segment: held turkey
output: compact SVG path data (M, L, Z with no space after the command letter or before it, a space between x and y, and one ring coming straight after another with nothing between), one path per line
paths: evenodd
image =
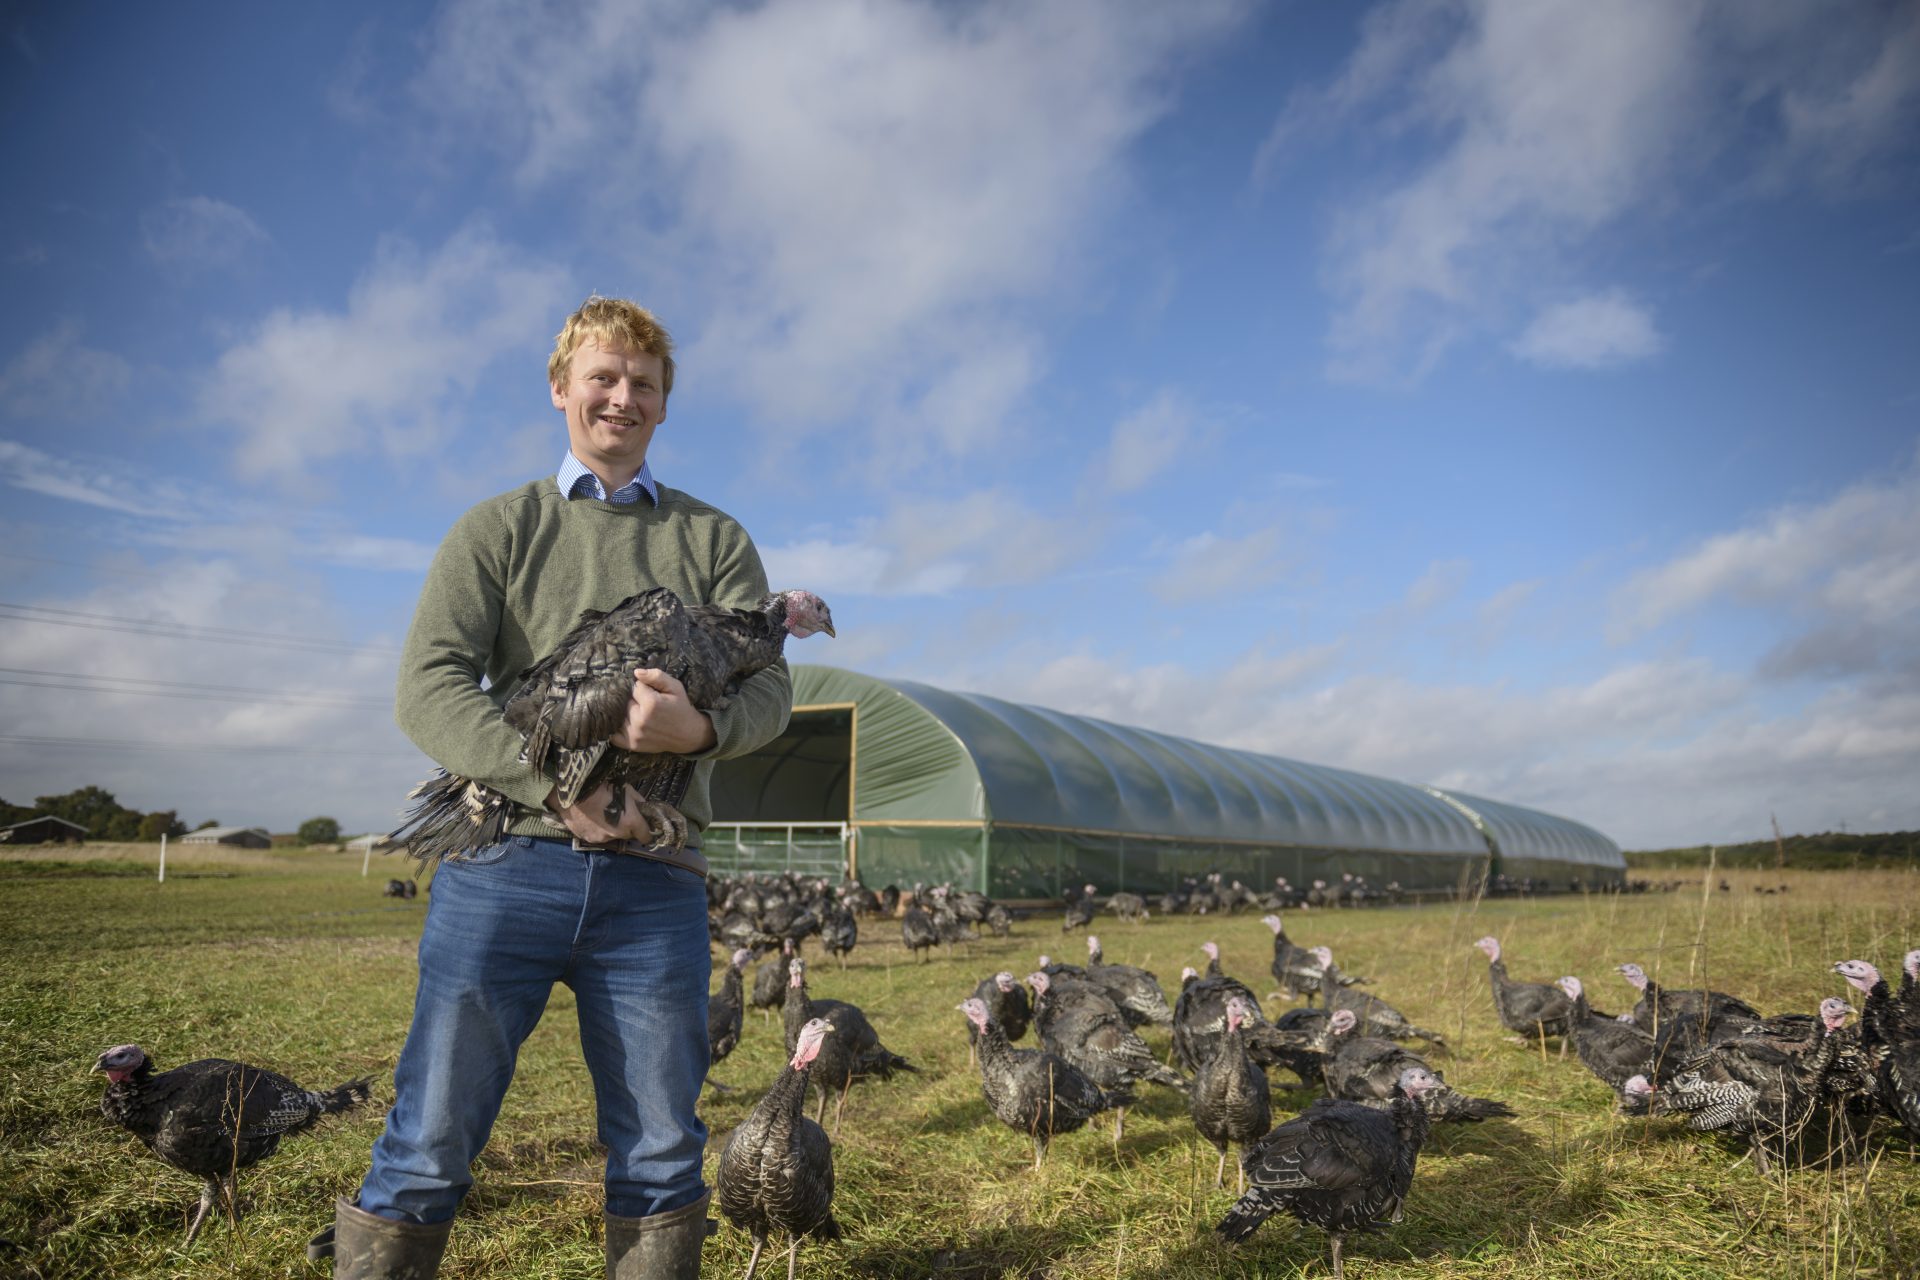
M788 1275L793 1277L802 1236L824 1241L839 1239L841 1231L831 1212L834 1170L831 1142L818 1123L803 1115L808 1072L834 1028L825 1018L814 1018L801 1026L788 1067L731 1135L721 1155L716 1173L716 1200L721 1213L753 1238L753 1249L745 1277L751 1280L770 1232L785 1232L790 1238Z
M1399 1221L1420 1151L1429 1133L1429 1118L1419 1099L1439 1083L1423 1068L1411 1067L1398 1079L1390 1106L1384 1112L1348 1101L1323 1099L1292 1120L1274 1128L1243 1155L1242 1166L1251 1186L1214 1230L1226 1242L1244 1241L1272 1214L1283 1211L1328 1233L1334 1279L1343 1280L1342 1255L1345 1235L1354 1230L1376 1230L1384 1220Z
M1227 1001L1227 1031L1213 1054L1194 1077L1188 1107L1197 1131L1221 1153L1216 1172L1216 1188L1223 1186L1223 1173L1230 1143L1239 1143L1244 1151L1249 1144L1264 1135L1272 1125L1270 1087L1265 1072L1251 1061L1240 1033L1250 1014L1244 998L1235 995ZM1240 1169L1238 1191L1245 1192L1245 1171Z
M798 589L768 594L753 610L683 604L671 590L656 588L630 597L609 611L589 610L553 651L522 673L501 714L523 739L522 761L543 772L552 766L558 803L570 806L605 783L610 787L606 821L618 823L631 793L654 830L653 842L681 848L688 832L677 808L692 778L695 761L681 755L627 752L611 746L610 738L624 728L637 668L658 668L680 680L692 705L704 711L720 707L745 679L781 659L786 636L835 635L828 607L816 595ZM423 864L459 857L502 840L514 815L514 802L483 784L439 771L413 790L407 820L390 838Z
M92 1069L106 1074L110 1082L101 1104L102 1114L130 1131L165 1163L204 1180L204 1188L184 1243L191 1245L218 1197L225 1199L237 1222L236 1173L274 1154L283 1137L310 1129L324 1117L349 1110L370 1098L369 1080L363 1077L325 1091L309 1091L272 1071L227 1059L202 1059L156 1074L152 1060L137 1044L123 1044L101 1054Z
M1053 1053L1012 1048L999 1024L991 1018L983 1001L971 998L957 1006L967 1017L975 1033L984 1097L996 1117L1013 1130L1030 1135L1034 1145L1034 1169L1039 1169L1053 1137L1083 1128L1094 1115L1133 1104L1130 1092L1103 1090L1072 1065Z

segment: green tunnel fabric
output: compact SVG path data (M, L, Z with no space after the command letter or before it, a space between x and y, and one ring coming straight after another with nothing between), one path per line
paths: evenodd
M1191 740L974 694L821 666L794 665L795 715L787 734L753 755L721 763L713 779L716 822L849 822L855 825L861 878L870 884L953 881L1005 897L1055 896L1066 883L1157 892L1186 875L1220 871L1261 889L1283 874L1296 885L1349 872L1412 889L1450 888L1485 870L1493 856L1507 874L1583 880L1586 885L1619 880L1625 867L1616 845L1588 826L1518 806Z

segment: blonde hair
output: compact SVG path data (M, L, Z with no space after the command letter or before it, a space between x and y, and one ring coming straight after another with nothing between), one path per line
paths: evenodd
M566 321L556 338L548 368L550 384L563 385L568 378L573 355L585 341L594 339L604 346L626 346L660 358L662 366L662 394L667 397L671 393L675 371L672 337L651 312L626 299L608 298L596 294L589 297Z

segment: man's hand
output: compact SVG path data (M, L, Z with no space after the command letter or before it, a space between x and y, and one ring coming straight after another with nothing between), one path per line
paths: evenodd
M556 803L557 789L547 797L547 808L572 835L583 843L598 845L620 840L651 840L653 833L651 825L639 812L632 791L626 792L626 804L616 825L608 825L605 816L609 796L609 787L603 784L571 806L561 807Z
M691 703L681 682L666 672L652 667L635 670L635 685L624 728L609 739L613 745L629 752L691 754L710 749L718 740L711 718Z

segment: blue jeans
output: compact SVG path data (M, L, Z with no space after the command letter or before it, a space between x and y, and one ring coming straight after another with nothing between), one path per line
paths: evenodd
M466 860L443 862L430 885L430 904L419 948L419 979L413 1021L394 1074L396 1098L359 1194L360 1207L384 1216L424 1223L448 1221L472 1182L470 1166L485 1144L514 1071L518 1049L538 1022L555 982L564 982L576 995L582 1049L595 1089L599 1139L607 1146L606 1210L620 1216L643 1217L681 1207L703 1195L702 1156L707 1131L694 1108L709 1063L706 1025L710 961L703 880L692 872L628 854L576 851L564 840L515 836Z

